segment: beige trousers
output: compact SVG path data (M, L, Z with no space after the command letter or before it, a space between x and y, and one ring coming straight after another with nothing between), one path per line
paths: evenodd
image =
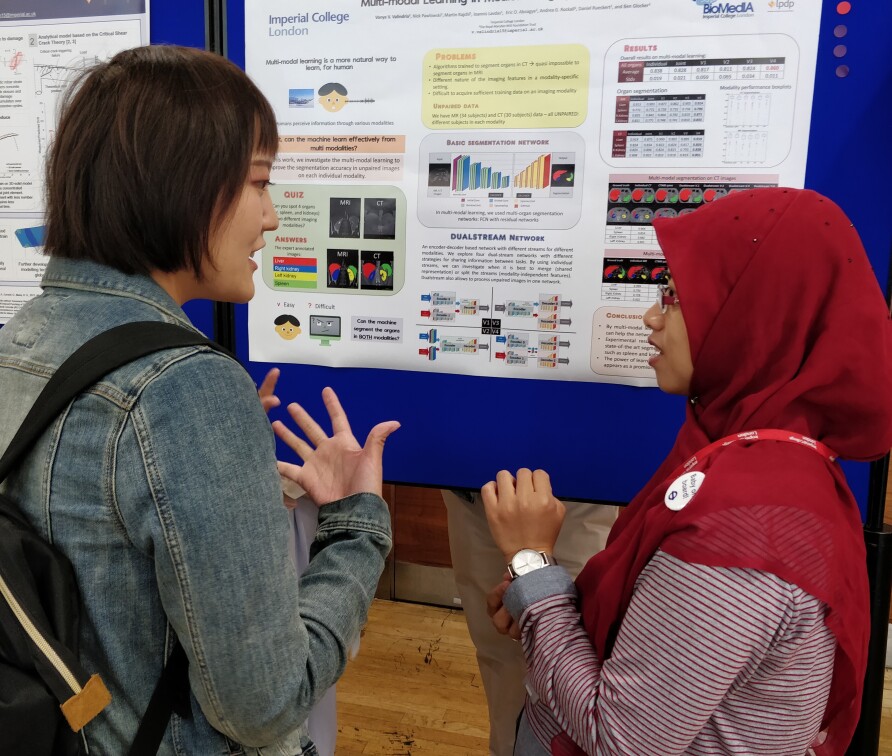
M488 705L490 721L490 756L510 756L513 752L516 722L526 694L523 682L526 672L524 658L519 644L496 632L487 615L485 599L488 592L503 579L506 568L504 557L492 540L479 494L474 494L474 502L469 502L447 490L442 491L447 509L450 547L455 579L471 638L474 644ZM617 514L617 507L567 501L566 516L555 549L555 558L574 578L592 555L604 548L607 536Z

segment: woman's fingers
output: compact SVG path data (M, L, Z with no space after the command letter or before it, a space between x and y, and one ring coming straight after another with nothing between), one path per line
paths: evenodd
M497 493L500 499L506 498L509 494L514 492L515 488L515 477L507 470L502 470L497 473L496 479Z
M287 408L290 415L296 424L308 439L310 446L286 428L280 423L273 424L279 437L305 459L307 450L312 451L312 447L317 447L330 437L324 430L302 406L296 403L290 403ZM347 417L334 391L330 388L326 387L321 394L332 423L333 434L345 433L352 435ZM398 427L398 422L394 425L383 423L373 429L370 437L375 434L375 440L380 442L383 448L383 440Z
M280 402L279 398L273 395L274 396L262 397L260 399L263 410L268 413L271 410L279 406Z
M510 578L504 578L503 582L494 587L487 595L486 599L487 609L487 614L491 617L502 607L504 594L510 584Z
M549 498L552 492L549 473L541 469L536 469L531 475L532 484L534 489L537 493L545 493Z
M296 424L304 433L309 441L314 447L320 444L329 437L325 432L303 407L296 403L290 403L287 408L290 415Z
M272 368L266 375L258 390L258 394L263 398L274 394L280 372L279 368Z
M366 449L373 449L380 459L383 454L383 450L385 442L389 436L395 431L401 427L399 421L387 421L378 424L369 432L364 447Z
M280 421L273 421L272 426L275 435L278 437L296 453L301 459L306 461L313 453L314 449L305 441L294 433ZM289 406L289 413L291 410L291 406ZM280 465L285 464L280 462Z
M484 485L481 490L481 497L485 507L490 508L496 504L497 500L496 484L495 481L490 481Z
M511 582L509 574L505 573L503 581L492 589L486 597L487 612L495 628L500 634L508 635L517 641L520 637L520 628L503 604L504 595Z
M520 468L516 474L516 489L518 493L522 492L531 491L533 488L532 472L527 468Z
M336 393L329 386L323 389L322 396L331 421L334 434L345 432L349 434L352 433L347 416L341 405Z
M512 621L507 634L515 641L520 641L521 637L521 632L520 628L519 623Z
M272 368L266 375L258 390L258 394L264 411L268 413L272 409L280 405L280 400L274 393L280 373L279 368Z
M301 466L281 461L277 461L277 468L280 475L299 484L299 480L301 476L302 467Z
M501 607L491 617L494 627L500 634L507 635L509 634L514 621L507 609Z

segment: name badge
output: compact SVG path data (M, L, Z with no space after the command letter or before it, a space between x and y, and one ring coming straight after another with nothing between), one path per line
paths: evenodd
M664 502L669 509L674 511L678 511L684 508L694 496L705 478L705 474L699 471L695 471L682 475L672 482L666 492L664 498Z

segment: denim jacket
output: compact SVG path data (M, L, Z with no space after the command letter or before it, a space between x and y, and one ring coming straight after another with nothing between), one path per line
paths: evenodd
M201 346L157 352L113 372L67 407L4 486L46 539L56 544L73 563L83 603L79 654L87 672L100 672L113 697L110 706L84 729L90 755L125 753L176 637L188 655L193 719L173 716L159 754L313 754L304 725L311 707L342 673L349 649L364 623L391 541L388 510L379 496L362 494L322 507L310 565L298 582L288 551L289 526L276 467L274 437L250 377L236 361ZM134 320L161 320L191 326L181 308L152 280L83 261L51 259L40 296L28 303L0 332L0 450L5 449L37 395L57 366L87 339L115 325Z

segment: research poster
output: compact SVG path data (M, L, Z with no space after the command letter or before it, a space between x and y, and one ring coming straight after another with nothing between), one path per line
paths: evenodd
M338 0L298 3L287 0L249 0L246 4L246 67L271 102L279 123L280 143L270 189L281 221L257 259L256 296L249 306L250 360L371 367L490 376L653 385L644 314L667 270L652 228L653 219L688 214L735 191L773 185L804 185L821 4L778 0L731 1L679 0L580 3L576 0Z
M43 207L45 159L48 145L53 139L61 94L76 75L90 66L108 59L120 50L148 43L148 0L5 0L0 13L0 324L5 323L27 301L37 295L46 262L42 247L44 232Z

